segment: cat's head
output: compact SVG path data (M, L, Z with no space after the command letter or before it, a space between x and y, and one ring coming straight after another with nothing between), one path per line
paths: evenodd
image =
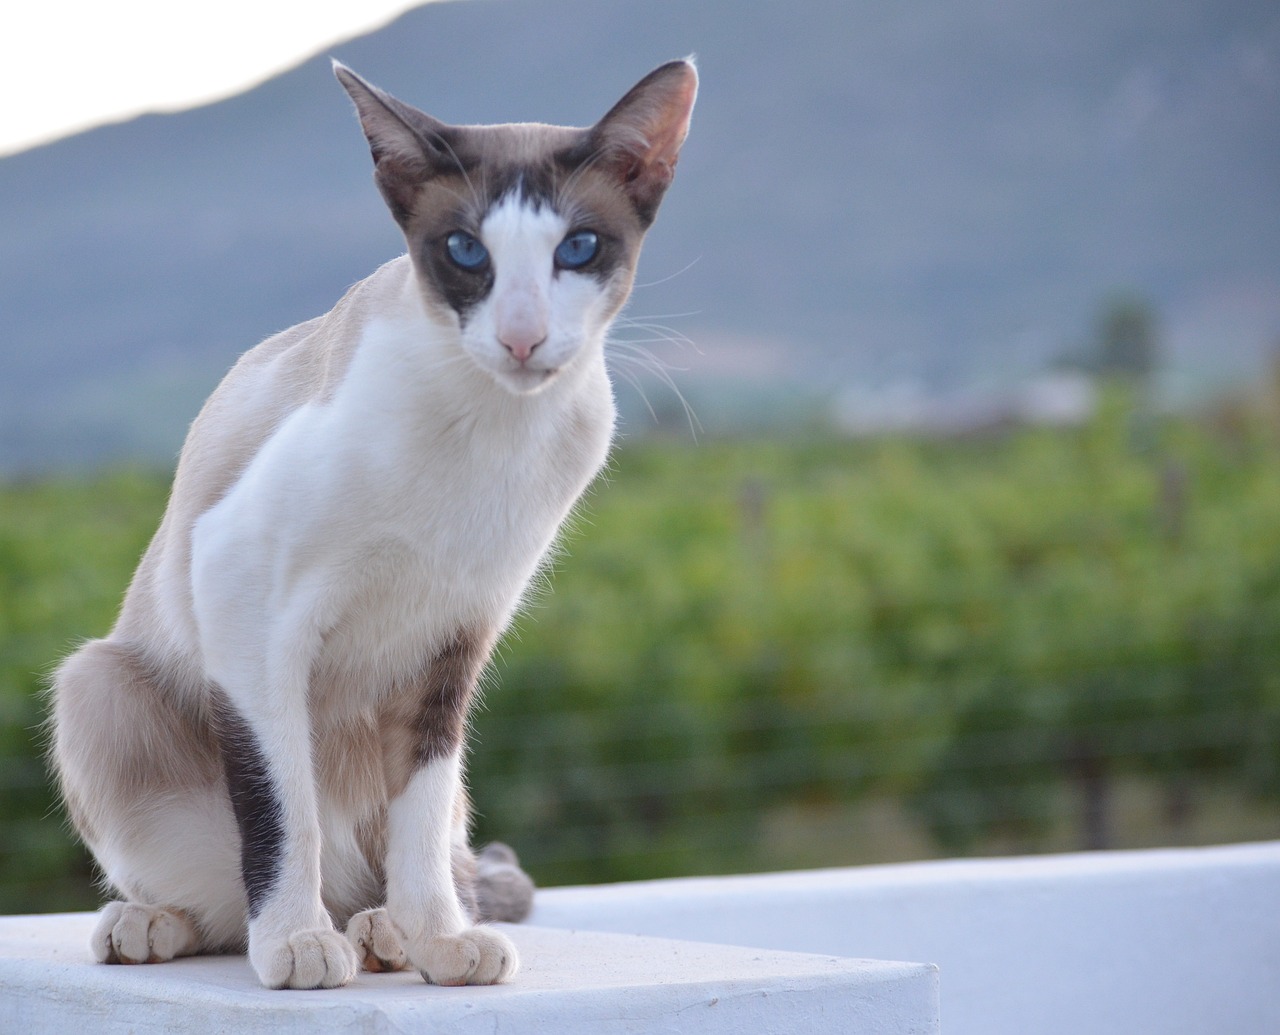
M672 179L696 95L697 73L689 61L674 61L656 69L638 83L593 127L582 129L533 124L467 126L447 125L383 92L335 62L335 74L354 101L373 155L376 183L405 236L424 298L436 322L456 328L461 347L502 386L519 395L537 391L590 350L601 348L604 333L630 293L641 242Z

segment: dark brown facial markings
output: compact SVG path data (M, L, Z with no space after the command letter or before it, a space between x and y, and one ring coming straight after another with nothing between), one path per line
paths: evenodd
M446 124L384 92L337 63L334 71L355 104L374 161L376 181L405 237L431 302L451 310L462 324L493 289L493 271L480 261L463 268L448 258L449 234L462 231L476 238L487 211L514 191L535 208L549 204L567 220L571 232L587 228L598 234L604 246L591 267L578 267L616 293L619 283L629 290L639 245L672 179L697 92L698 78L691 61L671 61L653 70L626 93L592 128L580 129L534 124L459 126ZM625 289L609 300L620 308Z
M611 309L620 307L629 289L644 229L633 205L605 171L594 167L594 156L580 147L579 132L544 127L516 126L508 127L477 127L459 131L456 167L420 184L405 228L410 251L430 300L453 311L462 327L492 292L496 272L492 260L477 269L464 269L451 259L448 247L449 235L461 231L483 242L481 229L488 213L513 196L533 211L549 208L565 218L568 234L587 229L597 234L599 245L596 257L571 273L589 276L617 298ZM553 146L536 149L530 143L542 129ZM548 272L556 277L568 273L553 266ZM501 145L506 134L512 136L505 148ZM520 155L516 161L503 150Z

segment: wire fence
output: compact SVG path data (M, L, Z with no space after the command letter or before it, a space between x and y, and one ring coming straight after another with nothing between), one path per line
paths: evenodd
M1280 707L1260 699L1251 707L1228 700L1190 714L1169 714L1167 702L1130 667L1109 705L1124 715L1092 717L1085 701L1079 719L1027 711L968 714L947 704L970 697L968 690L940 687L928 710L916 710L899 729L868 733L854 687L846 699L817 713L782 712L774 699L739 699L723 720L693 708L670 709L661 723L643 708L476 717L471 777L483 836L517 844L531 870L556 882L850 864L941 855L1185 844L1280 837L1280 800L1275 795L1275 754L1280 741ZM868 801L892 812L895 843L885 844L884 824L869 826L863 816ZM789 817L788 835L808 843L775 844L768 834L779 815ZM1256 643L1254 660L1261 669L1280 663L1273 641ZM706 737L671 737L671 729L708 728ZM1089 677L1105 680L1116 670L1090 664ZM1160 672L1151 681L1166 685L1181 672Z

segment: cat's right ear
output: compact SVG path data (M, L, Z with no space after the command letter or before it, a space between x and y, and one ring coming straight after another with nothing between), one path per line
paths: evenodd
M461 168L453 146L454 128L401 101L369 83L334 59L333 66L334 74L352 99L370 148L375 168L375 180L397 223L406 228L418 190L424 182L443 171Z
M590 132L589 140L604 168L611 169L646 226L652 222L662 197L672 181L680 150L687 135L698 86L698 76L693 62L687 59L669 62L654 70L629 91Z

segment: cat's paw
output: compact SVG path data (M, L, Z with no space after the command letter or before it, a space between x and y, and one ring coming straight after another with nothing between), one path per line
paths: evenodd
M251 939L249 959L263 986L274 989L290 988L295 989L335 988L346 984L354 978L358 967L356 952L347 938L332 929L317 928L294 932L286 937Z
M499 984L515 976L519 966L518 956L514 944L502 932L482 927L473 927L451 936L439 936L429 940L421 953L416 954L414 962L426 981L433 984L450 986Z
M118 901L110 903L103 909L90 940L91 951L97 960L104 963L132 964L165 962L178 956L193 954L198 946L198 933L187 917L176 911L148 905Z
M397 971L407 967L409 961L402 945L400 936L394 927L385 909L379 908L364 911L353 916L346 928L346 937L354 947L364 969L371 972Z

